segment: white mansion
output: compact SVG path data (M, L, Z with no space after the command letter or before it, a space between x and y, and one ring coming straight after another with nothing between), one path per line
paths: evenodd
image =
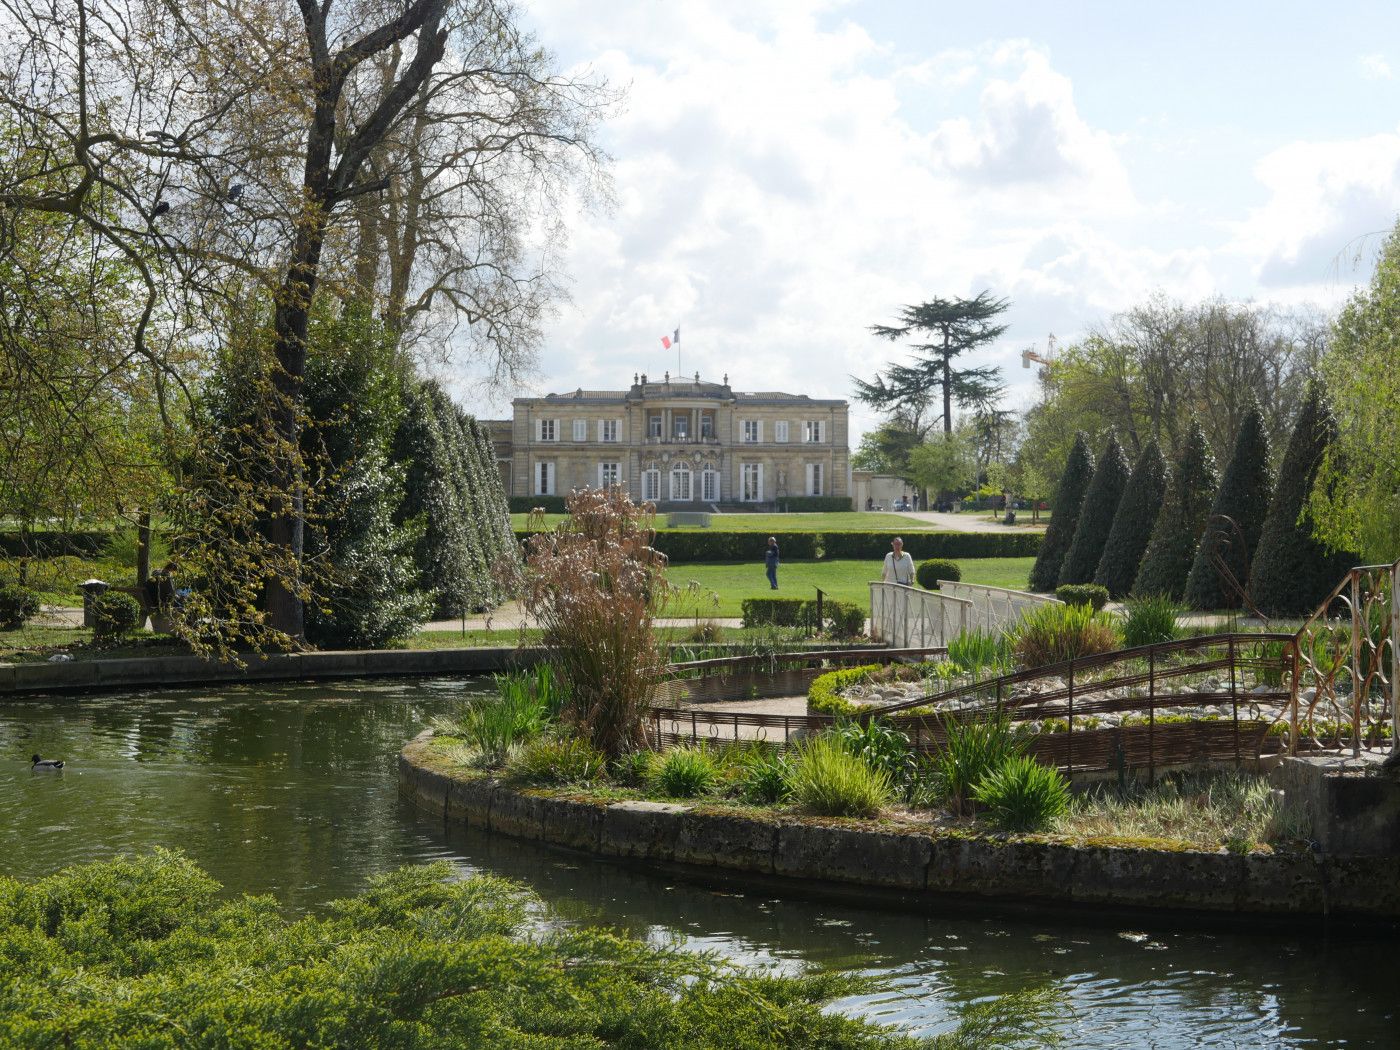
M513 496L565 495L574 488L622 484L635 500L671 505L770 504L792 496L850 497L847 402L778 392L745 393L732 390L727 377L720 383L666 376L659 382L640 374L628 390L574 392L513 400L513 420L489 421L508 493Z

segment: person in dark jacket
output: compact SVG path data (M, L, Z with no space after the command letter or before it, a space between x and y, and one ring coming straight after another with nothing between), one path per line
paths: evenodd
M770 536L765 554L766 575L770 583L771 589L778 589L777 578L777 571L779 563L779 550L776 538Z

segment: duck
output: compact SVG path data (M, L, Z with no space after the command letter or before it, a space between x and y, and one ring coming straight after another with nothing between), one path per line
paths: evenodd
M34 771L54 771L61 770L64 766L64 761L60 759L43 759L37 754L33 754L31 762L31 769Z

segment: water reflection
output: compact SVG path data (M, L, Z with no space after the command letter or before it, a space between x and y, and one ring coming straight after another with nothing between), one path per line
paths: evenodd
M1062 985L1075 1009L1068 1041L1073 1046L1394 1046L1394 968L1382 942L1176 930L1165 924L1095 926L1076 921L966 913L914 915L702 885L467 830L449 831L401 803L393 761L401 743L473 686L450 680L249 687L20 702L0 707L0 872L32 878L69 864L162 845L182 848L234 892L272 893L297 909L360 890L369 875L404 864L444 858L462 871L485 870L527 882L542 896L553 920L600 924L668 942L678 938L742 962L782 967L810 964L862 971L882 978L881 990L841 1005L922 1032L944 1029L958 1004L1044 982ZM27 757L36 751L71 763L61 775L32 775Z

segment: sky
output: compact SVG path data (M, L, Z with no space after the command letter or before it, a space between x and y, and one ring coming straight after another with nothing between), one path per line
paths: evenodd
M512 393L624 388L636 372L728 375L735 388L851 398L853 431L871 428L876 417L853 401L851 375L869 377L907 352L870 334L869 325L893 321L901 304L989 291L1010 301L1007 333L974 362L1004 366L1010 407L1025 408L1034 397L1034 372L1020 368L1023 348L1044 352L1050 332L1063 344L1156 293L1190 301L1212 297L1333 309L1366 279L1379 237L1400 215L1400 5L1392 3L1035 3L890 0L524 0L524 21L565 68L607 79L626 99L600 132L612 158L613 206L570 209L562 256L570 297L548 323L536 380ZM487 414L508 415L508 397L472 406ZM660 339L680 327L680 357Z

